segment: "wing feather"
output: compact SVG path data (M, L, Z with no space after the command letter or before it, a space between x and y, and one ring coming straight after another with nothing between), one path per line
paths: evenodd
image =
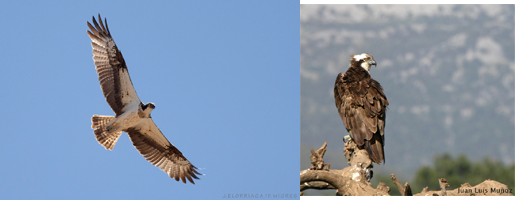
M343 81L344 73L339 73L335 82L334 93L335 103L337 108L339 112L338 112L345 126L346 127L350 126L348 125L346 115L344 115L345 104L344 95L346 91L345 92L345 87L342 85L344 84Z
M364 71L360 73L361 68L357 67L350 67L347 72L338 74L335 84L334 91L335 103L341 118L346 128L350 133L354 141L360 146L367 149L373 160L378 163L384 160L384 154L383 150L384 140L384 132L386 108L389 104L387 99L380 84L370 77L368 73Z
M177 181L182 180L182 182L186 183L186 179L190 182L194 184L193 178L197 179L199 178L195 175L200 173L196 171L196 167L190 163L176 147L170 143L157 127L151 118L146 118L138 127L129 128L126 132L128 133L133 144L143 157L149 162L162 170Z
M99 22L98 24L94 16L92 21L94 26L87 22L88 27L91 28L87 32L92 41L91 45L93 49L93 58L102 90L107 102L110 106L117 116L125 112L126 108L135 103L141 103L136 93L130 78L126 64L122 55L118 49L107 27L107 19L105 22L105 26L101 19L100 15L98 15Z

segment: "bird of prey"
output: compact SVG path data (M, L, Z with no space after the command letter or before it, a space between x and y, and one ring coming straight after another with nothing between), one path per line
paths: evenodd
M175 146L171 144L154 123L151 117L151 111L156 108L154 103L143 104L137 95L130 78L128 71L127 66L121 53L117 47L111 35L107 25L107 19L103 24L99 13L98 17L99 23L93 17L92 21L94 26L87 22L91 32L88 30L87 32L92 41L91 45L93 49L93 58L96 69L102 90L107 102L115 113L115 116L92 115L92 129L98 142L107 149L112 150L123 131L128 134L133 144L140 153L149 162L162 170L177 181L181 179L183 183L186 183L186 179L194 185L192 178L199 179L195 174L201 175L195 166L191 164Z
M380 84L370 76L369 72L371 65L376 65L376 61L374 60L373 56L367 53L364 53L351 56L350 65L346 73L339 73L335 81L334 92L335 103L341 118L347 130L357 145L359 149L366 149L372 161L378 164L385 160L384 153L384 133L386 109L389 103Z

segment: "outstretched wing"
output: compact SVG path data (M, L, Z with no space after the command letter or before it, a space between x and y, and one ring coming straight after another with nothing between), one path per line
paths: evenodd
M126 108L131 106L127 106L135 103L139 104L140 102L131 81L126 64L122 55L118 49L109 31L107 24L107 20L105 20L105 27L99 14L98 16L99 22L98 24L93 16L93 26L88 22L87 24L92 32L88 30L87 32L92 41L93 54L93 58L102 90L107 102L110 106L117 116L125 112Z
M136 127L130 128L126 131L137 150L144 156L147 161L159 168L169 175L172 178L178 181L180 178L184 184L188 178L189 182L194 183L192 177L195 179L199 179L195 174L202 175L196 171L197 168L188 161L177 148L168 141L155 124L151 118L146 118Z

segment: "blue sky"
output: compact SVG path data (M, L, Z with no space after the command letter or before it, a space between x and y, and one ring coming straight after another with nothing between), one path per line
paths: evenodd
M181 1L168 2L116 1L50 2L4 1L0 4L0 61L0 102L2 106L0 144L0 199L91 199L95 198L138 199L185 199L217 199L229 194L298 194L300 104L299 87L299 3L294 1L225 1L221 2ZM205 175L193 185L175 181L145 160L132 145L127 134L123 134L113 151L106 150L95 140L90 119L93 114L114 115L102 94L92 59L91 41L86 33L88 21L99 13L107 19L111 33L128 66L132 81L141 101L156 103L156 108L152 113L153 120L168 139Z

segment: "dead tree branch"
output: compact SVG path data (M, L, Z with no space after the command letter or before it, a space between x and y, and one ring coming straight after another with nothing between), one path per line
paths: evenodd
M303 191L307 189L317 189L321 190L328 189L336 189L335 187L331 185L326 182L322 181L313 181L311 182L306 182L302 185L300 187L300 191Z
M408 182L407 181L403 187L402 185L393 172L391 175L391 178L394 183L397 187L401 195L406 196L413 196L411 189L411 188Z
M321 148L320 148L316 151L312 149L311 150L312 155L310 157L312 165L310 168L310 170L329 170L330 168L330 164L324 164L323 156L325 155L327 144L327 142L325 142L322 146Z
M400 194L404 194L404 188L400 182L396 177L393 172L391 175L391 178L394 183L397 187L400 193Z
M441 190L439 191L429 191L425 188L422 192L414 195L415 196L513 196L511 189L508 188L508 186L497 181L488 179L480 183L475 186L472 186L468 183L461 184L460 187L453 190L444 189L450 186L449 182L443 178L439 179Z
M383 183L379 183L378 188L373 188L369 181L372 177L372 163L366 150L359 149L352 139L345 143L344 153L350 166L340 170L330 169L330 164L324 162L323 157L327 149L327 142L324 143L321 148L316 151L312 149L311 161L312 165L309 169L300 171L300 194L303 195L303 191L307 189L336 189L336 195L347 196L389 196L390 188ZM440 191L430 191L426 186L419 194L413 194L408 181L403 185L392 172L391 177L400 192L403 196L500 196L498 195L508 196L512 195L511 190L506 185L493 180L487 180L473 187L467 183L462 184L461 187L451 190L445 189L451 185L445 178L438 179L441 189Z
M337 189L337 195L347 196L364 195L368 196L377 195L388 195L389 187L384 186L377 188L373 188L368 181L369 181L372 175L370 169L372 168L371 161L366 150L359 150L356 146L354 142L351 140L346 143L345 154L351 166L345 168L341 170L334 170L330 169L330 164L323 163L323 155L326 153L327 141L318 151L312 150L312 155L310 156L312 165L310 169L301 171L300 178L301 191L309 188L318 189L326 189L333 188ZM324 182L328 185L324 185L319 182Z

